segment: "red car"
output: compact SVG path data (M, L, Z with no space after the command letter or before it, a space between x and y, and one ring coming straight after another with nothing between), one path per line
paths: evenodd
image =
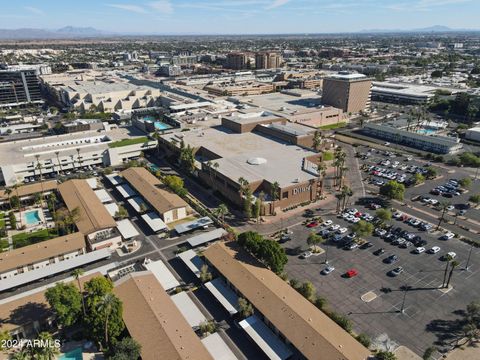
M349 270L345 273L346 277L350 278L354 277L358 275L358 271L355 269L351 269Z
M353 215L358 218L362 216L363 214L361 212L357 212Z
M317 227L319 225L318 222L311 222L306 225L308 227L306 228L310 228Z

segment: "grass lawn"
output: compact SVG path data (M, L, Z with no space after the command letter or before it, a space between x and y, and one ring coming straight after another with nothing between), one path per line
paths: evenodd
M146 137L139 137L141 138L136 138L124 139L114 142L108 144L109 147L112 148L120 147L138 144L141 143L145 143L149 141L150 140Z
M44 241L54 237L59 236L58 235L55 229L43 229L38 231L30 233L22 233L12 236L13 245L14 249L19 248Z
M323 161L330 161L334 159L334 154L332 152L328 151L324 152L323 153Z
M0 229L3 229L5 226L5 215L4 213L0 213Z
M340 122L338 123L332 124L319 127L319 129L324 130L330 130L334 129L341 128L345 127L347 124L346 122Z

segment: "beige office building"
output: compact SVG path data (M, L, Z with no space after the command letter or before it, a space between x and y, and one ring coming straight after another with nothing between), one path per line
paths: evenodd
M247 53L237 52L233 53L231 53L227 54L226 62L226 66L227 68L237 70L246 69L248 64L248 57Z
M342 109L346 113L356 113L368 109L370 106L370 102L372 79L362 74L355 74L342 72L338 74L324 79L323 82L323 93L322 100L323 104L330 105L334 107Z
M273 52L260 52L262 53L257 53L255 56L255 65L256 69L265 69L278 68L281 66L282 60L281 56L279 53Z

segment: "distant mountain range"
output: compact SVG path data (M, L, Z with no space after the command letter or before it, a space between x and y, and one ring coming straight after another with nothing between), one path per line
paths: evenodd
M59 29L46 29L30 28L8 29L0 29L0 40L36 40L86 38L125 36L146 36L150 35L154 36L189 35L197 35L195 34L180 34L168 33L162 34L118 33L104 31L96 29L92 27L80 27L66 26ZM438 25L429 27L414 29L370 29L362 30L356 33L363 34L380 34L409 33L437 33L460 32L475 32L480 30L468 29L453 29L446 26ZM222 34L211 34L214 36L222 36Z
M454 29L446 26L440 25L434 25L434 26L422 28L412 29L368 29L360 31L362 33L437 33L458 32L465 32L478 31L480 30L468 29Z
M56 30L52 30L32 28L8 29L0 29L0 39L6 40L37 39L54 39L77 38L84 38L95 37L110 36L114 34L99 30L92 27L79 27L67 26Z

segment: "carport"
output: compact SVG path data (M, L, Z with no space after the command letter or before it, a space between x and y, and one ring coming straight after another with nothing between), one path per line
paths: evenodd
M229 313L231 315L238 313L237 307L238 305L238 297L227 285L221 278L216 278L211 281L204 284L205 286L217 300Z
M122 196L122 197L126 199L136 195L138 194L127 184L122 184L115 187L120 193Z
M202 227L206 227L214 223L213 222L209 217L203 217L192 221L183 223L175 226L175 230L178 234L182 234Z
M136 196L137 197L133 197L127 200L128 202L134 209L137 213L141 213L142 204L146 207L144 208L148 208L148 206L146 202L140 197Z
M121 235L124 240L129 240L139 235L139 233L133 225L129 219L122 219L124 220L117 221L117 228Z
M163 288L167 291L174 288L181 286L179 282L172 273L162 261L160 260L156 261L144 262L144 267L152 272Z
M187 240L191 247L195 247L218 239L227 234L225 230L221 228L218 228L211 231L203 233L200 234L192 237Z
M110 183L114 186L116 186L124 183L124 181L122 177L117 173L113 173L109 175L106 175L106 177Z
M157 213L153 212L148 213L141 216L142 218L152 230L156 233L163 231L167 231L168 229L167 225L166 225Z
M197 306L189 296L187 292L184 291L177 294L171 296L172 301L174 302L178 309L182 314L192 328L197 328L201 323L206 321L207 319Z
M220 333L214 333L200 340L207 349L214 359L225 360L236 360L237 358L219 334Z
M177 255L184 263L194 274L198 279L200 276L200 272L203 265L205 265L204 261L197 255L195 251L190 249Z

